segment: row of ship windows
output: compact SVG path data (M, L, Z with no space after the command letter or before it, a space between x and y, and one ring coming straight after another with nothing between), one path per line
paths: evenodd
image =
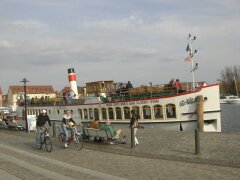
M130 119L131 117L131 109L132 111L133 109L140 119L163 119L163 118L167 119L172 118L176 118L176 106L173 104L168 104L165 106L157 105L151 106L153 107L146 105L141 107L137 106L131 107L122 107L124 108L117 107L111 108L113 107L104 108L98 109L100 108L93 108L85 109L87 108L82 109L78 109L78 112L80 119L101 119L99 120L106 119L115 120ZM38 115L41 111L42 110L29 110L28 114L34 114ZM57 113L60 114L60 110L57 110ZM51 112L49 109L48 113L50 114ZM73 113L73 110L70 111Z

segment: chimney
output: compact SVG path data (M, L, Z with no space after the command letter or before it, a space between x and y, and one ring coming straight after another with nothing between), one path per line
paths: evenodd
M73 96L74 95L77 95L73 98L78 99L78 92L76 80L76 75L74 71L74 68L69 68L68 71L68 77L70 85L70 88L72 92L74 92Z

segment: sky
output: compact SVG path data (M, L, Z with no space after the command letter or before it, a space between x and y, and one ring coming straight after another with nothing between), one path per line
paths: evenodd
M188 41L188 34L196 35L196 40L192 42L193 50L198 50L193 59L193 64L198 63L198 68L194 74L195 81L204 81L215 84L220 77L220 72L227 67L232 67L240 64L240 0L234 0L146 0L0 0L0 86L6 95L10 85L22 85L21 80L25 77L30 81L27 85L52 85L55 91L60 91L65 86L69 86L67 68L74 68L76 73L78 86L83 86L88 82L106 80L113 80L117 82L126 82L130 80L134 86L148 85L151 81L153 85L167 83L173 78L183 82L192 81L191 62L185 62L184 58L188 56L186 49Z

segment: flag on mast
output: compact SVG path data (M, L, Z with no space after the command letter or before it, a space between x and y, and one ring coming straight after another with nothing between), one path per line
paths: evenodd
M188 52L190 53L188 54L192 54L192 50L190 44L188 43L186 50Z
M190 56L189 56L184 59L186 63L187 62L191 62L192 61L192 57Z

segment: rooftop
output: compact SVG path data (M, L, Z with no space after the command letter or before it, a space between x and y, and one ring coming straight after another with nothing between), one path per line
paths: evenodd
M27 93L32 94L40 94L51 93L55 93L55 92L52 86L50 85L44 85L40 86L26 86ZM10 86L9 89L10 92L11 90L13 94L17 94L23 92L24 92L24 86Z

